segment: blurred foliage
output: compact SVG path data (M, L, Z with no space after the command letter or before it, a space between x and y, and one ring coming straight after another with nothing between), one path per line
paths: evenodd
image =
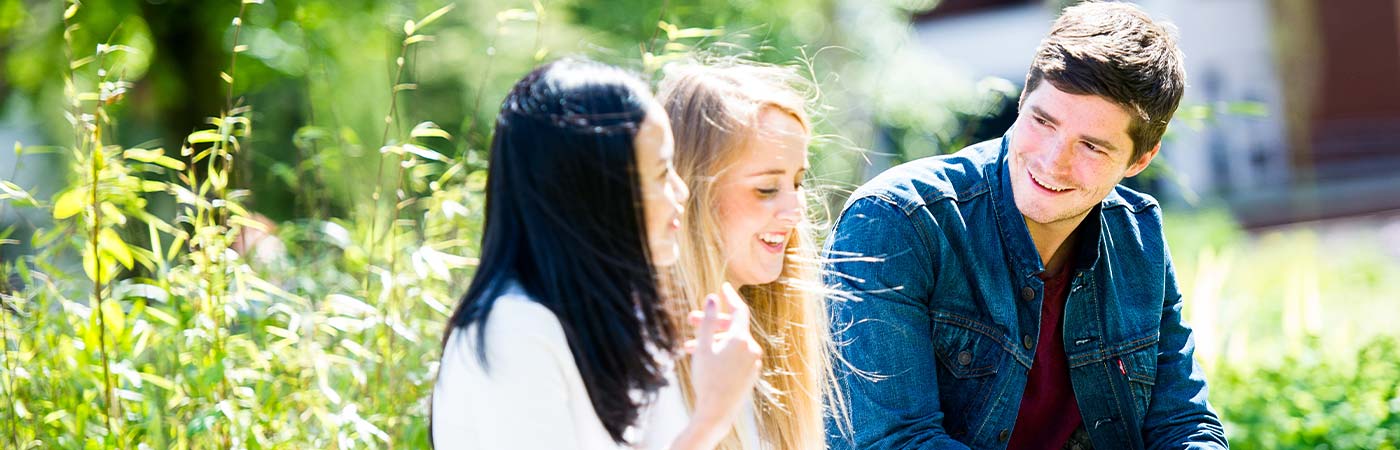
M0 171L0 225L0 330L0 446L7 448L426 448L428 404L444 322L471 275L480 228L486 147L499 103L512 83L538 63L577 54L633 69L651 79L665 63L699 55L731 55L797 67L816 83L812 185L823 187L828 210L838 207L849 189L887 165L950 151L1001 130L1019 87L1005 79L972 80L931 62L911 40L908 17L936 0L697 0L693 1L481 0L431 2L122 0L42 3L0 0L0 133L14 132L45 145L16 144L13 165ZM1355 344L1378 326L1342 337L1319 325L1321 297L1359 299L1326 312L1328 319L1358 316L1400 293L1394 260L1361 251L1348 258L1322 258L1308 235L1249 237L1220 211L1188 216L1168 228L1214 387L1212 397L1243 446L1278 448L1324 443L1339 448L1379 448L1394 444L1395 404L1393 343ZM1227 106L1186 110L1193 121L1235 111Z
M1266 367L1223 365L1210 376L1213 407L1226 414L1228 435L1232 446L1238 448L1293 449L1355 449L1392 450L1400 447L1400 340L1393 336L1379 336L1356 350L1346 349L1345 362L1334 362L1336 349L1324 346L1310 339L1303 354L1285 356L1275 364Z
M1198 360L1206 370L1211 402L1226 423L1227 434L1233 447L1271 449L1317 448L1340 449L1393 449L1400 445L1400 336L1395 335L1393 311L1400 294L1400 255L1384 253L1382 231L1355 224L1359 229L1329 230L1307 225L1245 233L1222 208L1168 214L1166 231L1186 301L1185 316L1194 329Z

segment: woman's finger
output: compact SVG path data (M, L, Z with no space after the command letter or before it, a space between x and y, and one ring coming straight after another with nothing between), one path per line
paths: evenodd
M716 333L727 331L727 330L732 322L732 316L721 313L717 315L716 325L717 327L715 331ZM704 313L701 311L691 311L687 317L689 324L693 327L698 328L704 318Z
M749 308L737 291L731 284L726 282L722 285L723 298L727 307L731 312L731 323L739 325L729 327L729 331L737 333L741 333L745 336L751 336L750 329L750 312Z
M697 349L702 352L709 353L713 347L707 343L713 342L717 326L717 298L712 294L706 297L703 317L701 322L698 327L695 341L708 344Z

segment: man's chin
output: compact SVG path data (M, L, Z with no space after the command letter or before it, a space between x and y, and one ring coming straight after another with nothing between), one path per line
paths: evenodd
M1044 225L1048 225L1060 222L1073 215L1066 212L1066 211L1040 207L1040 205L1028 205L1025 208L1018 204L1018 209L1025 220L1038 224Z

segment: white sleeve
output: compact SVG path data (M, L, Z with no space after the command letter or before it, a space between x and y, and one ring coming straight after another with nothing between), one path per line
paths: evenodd
M659 390L656 397L652 403L643 409L638 423L643 428L642 439L637 443L636 448L642 450L661 450L668 449L689 424L689 408L684 400L683 393L674 371L668 371L666 375L667 385Z
M537 311L522 311L499 302L488 321L486 367L482 365L475 350L476 330L455 329L447 342L433 395L432 439L437 449L504 449L545 450L586 448L587 443L579 442L573 409L589 403L587 398L570 400L570 374L576 378L576 369L563 332L554 316L536 304Z

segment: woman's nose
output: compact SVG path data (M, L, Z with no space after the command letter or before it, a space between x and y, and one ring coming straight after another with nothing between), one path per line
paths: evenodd
M689 199L690 192L685 182L679 175L679 174L673 171L668 178L669 189L672 189L676 202L683 205Z
M795 190L783 195L783 199L779 206L778 215L779 220L790 225L796 225L802 219L805 202L802 191Z

